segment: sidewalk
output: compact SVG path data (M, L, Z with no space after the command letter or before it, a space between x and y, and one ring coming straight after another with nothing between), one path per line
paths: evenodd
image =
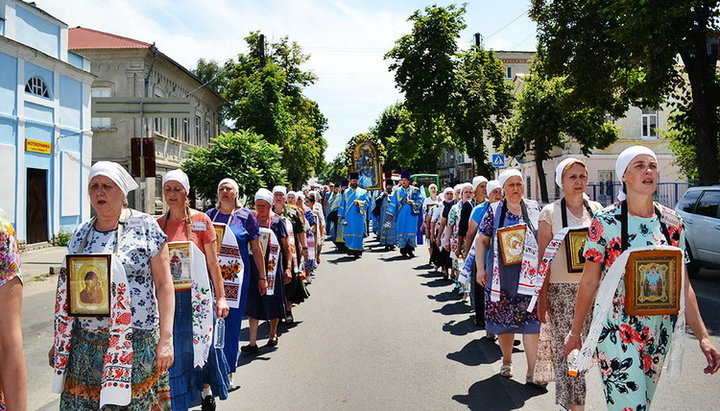
M67 251L67 247L47 247L45 248L22 252L20 256L22 265L21 268L24 281L29 282L36 278L41 278L48 275L51 271L51 267L57 275L59 268L62 264Z

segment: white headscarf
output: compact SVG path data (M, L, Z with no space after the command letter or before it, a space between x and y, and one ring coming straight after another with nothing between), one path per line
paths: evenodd
M297 193L294 191L291 191L287 192L287 197L293 196L293 197L297 198Z
M180 169L175 169L177 170L172 170L168 172L163 176L162 183L163 187L168 181L176 181L180 183L184 187L185 191L189 194L190 190L189 177Z
M565 169L572 165L572 164L579 163L584 165L584 162L576 158L570 157L560 162L557 166L555 172L555 179L556 185L562 188L562 175Z
M239 196L239 187L236 181L231 178L225 178L219 182L217 189L219 192L220 187L224 184L230 184L236 192L236 196Z
M284 196L285 195L287 194L287 190L285 186L279 185L278 185L273 188L272 193L273 194L277 192L281 192Z
M487 191L488 195L494 190L498 188L502 188L498 180L490 180L487 184Z
M521 178L522 181L522 174L519 170L515 169L505 169L500 175L498 179L499 183L501 187L504 187L505 182L511 177L516 176Z
M139 188L133 177L118 163L107 161L98 161L90 167L88 182L94 177L100 175L110 178L123 192L125 194L133 190Z
M486 178L482 176L477 176L473 178L472 183L473 190L475 191L480 184L484 182L488 182L487 178Z
M444 196L448 193L454 193L454 192L453 188L449 187L447 187L443 190L442 195Z
M268 190L264 188L261 188L256 192L255 197L255 201L259 200L263 200L267 202L268 204L272 206L273 202L273 193L272 193Z
M303 192L297 192L296 195L296 200L299 199L301 200L305 200L305 196Z
M656 162L657 160L656 154L650 149L644 146L632 146L627 148L622 152L621 152L616 161L615 168L615 175L621 182L627 168L631 161L637 156L643 154L650 155ZM626 199L626 195L621 185L618 195L618 200L622 201Z

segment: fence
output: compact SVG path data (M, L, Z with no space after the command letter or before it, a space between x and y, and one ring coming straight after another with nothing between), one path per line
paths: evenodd
M689 186L689 183L679 182L667 182L665 183L658 183L654 198L654 200L668 207L673 208L677 202L683 195ZM604 207L616 201L617 195L622 183L617 182L607 181L608 182L592 183L588 184L586 191L591 200L600 202Z

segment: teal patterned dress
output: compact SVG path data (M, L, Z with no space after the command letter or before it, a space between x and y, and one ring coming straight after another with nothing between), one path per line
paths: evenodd
M607 320L601 332L597 346L599 367L608 410L622 410L627 408L635 410L645 410L649 408L659 380L665 358L670 346L676 315L632 316L625 312L625 283L621 278L613 298L613 308L609 311ZM591 221L584 256L587 260L602 264L602 273L603 277L616 259L622 254L621 239L620 202L597 212ZM629 249L652 245L667 244L666 236L662 233L660 221L657 216L645 218L628 214ZM672 246L680 247L684 251L685 244L682 223L679 227L667 225ZM681 222L679 215L669 208L656 205L661 208L662 212L674 216Z

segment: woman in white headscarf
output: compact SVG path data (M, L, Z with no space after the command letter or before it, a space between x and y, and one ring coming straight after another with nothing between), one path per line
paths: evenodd
M675 371L683 357L676 347L670 350L673 341L681 341L685 332L684 319L698 338L700 347L708 362L705 373L712 374L720 370L720 355L713 345L701 318L693 289L684 269L681 274L684 285L678 290L674 290L680 297L680 309L676 315L631 315L626 312L624 277L628 251L640 248L654 249L671 246L684 251L685 245L682 219L674 210L652 202L659 178L658 163L654 152L644 146L634 146L622 151L616 162L616 175L622 179L623 187L618 197L620 201L596 213L591 221L584 254L586 260L579 287L573 322L565 344L565 355L582 346L581 338L582 326L597 293L594 316L585 344L580 351L580 360L576 362L581 370L586 369L597 346L597 358L608 408L613 410L649 408L668 353L672 353L670 370ZM673 288L669 282L664 288L669 290Z
M550 248L557 251L547 273L539 295L538 312L542 325L541 345L534 376L546 375L556 382L556 403L572 410L583 410L585 401L585 380L583 376L572 377L567 374L568 369L564 354L564 340L571 326L578 286L580 279L580 272L569 272L566 257L567 241L561 241L559 248ZM588 170L581 160L570 157L560 162L556 168L555 183L563 189L563 197L544 207L539 216L538 236L539 256L543 256L548 246L556 235L565 227L588 227L593 214L603 208L601 204L584 198L585 190L588 183ZM550 342L545 350L542 340L549 335ZM586 322L582 332L586 334L590 322ZM544 268L540 264L539 271Z
M210 209L206 213L214 223L226 224L235 236L243 262L244 268L243 279L236 308L231 307L228 316L225 320L225 343L223 349L229 366L230 391L236 389L232 375L236 372L239 352L239 343L241 336L241 325L248 299L251 275L265 277L265 271L264 252L261 248L259 239L260 235L258 222L254 214L246 208L240 206L238 201L239 193L239 187L236 181L230 178L224 178L218 185L217 194L219 207ZM268 284L258 283L260 293L263 294ZM222 244L223 239L217 239Z
M536 308L527 312L533 291L528 287L531 268L537 267L537 252L536 233L540 208L537 202L524 198L524 187L522 175L517 169L507 169L500 174L499 181L504 193L504 198L500 202L492 204L487 210L479 227L476 239L476 255L484 256L487 249L491 249L492 253L487 265L484 258L476 258L477 273L476 278L477 283L485 287L485 313L486 333L498 336L502 354L502 365L500 369L500 375L508 378L512 377L512 350L515 333L522 333L528 367L526 382L534 383L533 377L540 326ZM507 248L516 254L506 253L515 257L523 256L517 264L506 264L499 252L504 249L498 245L498 229L523 224L524 242Z
M169 264L167 238L152 216L127 207L127 194L138 187L134 180L120 164L100 160L92 166L89 173L88 193L96 216L81 225L74 233L68 245L68 252L74 254L112 254L118 256L126 274L127 287L131 309L130 329L132 348L129 352L132 363L131 399L129 404L114 402L106 403L126 406L131 410L166 409L171 405L167 370L174 361L173 337L174 293ZM50 354L50 365L55 367L56 377L61 374L64 363L64 380L58 383L62 392L59 409L88 410L100 410L100 399L109 397L105 387L101 387L104 369L113 366L104 363L110 342L110 319L93 317L68 317L62 313L63 307L56 307L55 336L56 343ZM58 280L57 300L67 295L67 273L64 269ZM62 349L70 344L70 355ZM67 326L72 328L71 336L67 335Z
M176 360L169 371L172 402L172 410L182 410L190 408L198 396L202 397L203 409L215 409L215 395L223 400L227 399L229 386L229 371L224 351L218 348L210 347L206 362L202 368L195 366L195 347L197 342L193 323L198 319L194 316L193 297L194 291L186 286L175 290L176 303L173 341L176 352ZM158 219L158 223L167 235L170 242L189 241L195 244L201 253L205 256L208 276L213 286L215 306L213 319L227 317L230 309L225 297L224 286L217 253L217 235L211 220L207 214L190 208L188 204L188 197L190 190L189 178L181 169L168 171L162 179L164 201L168 207L167 213ZM214 338L214 332L212 336L205 334L205 338ZM204 386L198 388L198 381Z

